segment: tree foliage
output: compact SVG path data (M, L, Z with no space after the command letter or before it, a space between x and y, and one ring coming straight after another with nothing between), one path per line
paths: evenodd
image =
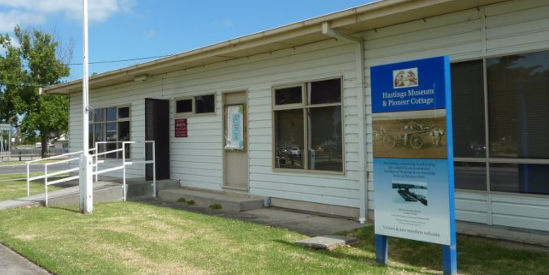
M14 30L14 38L7 34L0 34L0 119L8 122L20 128L21 132L28 138L32 139L39 135L42 145L42 156L46 153L48 139L58 137L68 131L68 97L60 95L39 95L39 88L60 83L60 79L69 75L69 67L58 58L59 52L59 42L51 35L34 29L24 30L17 25Z

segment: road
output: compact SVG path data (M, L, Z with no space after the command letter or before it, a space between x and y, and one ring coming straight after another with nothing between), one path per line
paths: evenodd
M0 165L0 174L26 173L26 165ZM57 171L68 169L69 169L69 165L67 163L63 163L61 164L52 164L48 166L48 172ZM30 172L43 172L44 170L44 164L32 164L30 167Z

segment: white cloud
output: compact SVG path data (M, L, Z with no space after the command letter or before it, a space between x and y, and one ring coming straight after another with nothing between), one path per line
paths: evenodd
M69 18L77 20L81 18L82 12L82 1L74 0L0 0L0 7L5 7L8 11L0 12L0 31L11 31L16 24L38 24L44 22L47 17L61 14ZM130 12L135 3L135 0L92 0L88 2L89 21L94 22L100 22L104 21L114 14L121 12Z
M234 26L234 24L232 20L228 18L225 18L221 20L216 20L212 22L215 26L216 25L224 27L230 27Z
M45 18L43 15L34 14L15 10L13 10L6 12L0 12L0 32L12 31L14 27L18 24L38 24L43 22Z
M150 39L154 39L152 38L156 37L156 30L152 29L147 29L149 30L145 30L144 33L145 38Z

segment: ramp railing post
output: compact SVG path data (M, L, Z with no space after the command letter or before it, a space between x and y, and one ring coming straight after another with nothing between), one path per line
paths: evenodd
M45 193L45 206L48 207L48 179L47 175L48 171L47 168L47 164L44 164L44 177Z
M152 144L153 149L152 147L153 172L153 197L156 198L156 166L155 149L155 142L153 139Z
M27 197L31 196L30 195L30 179L29 181L30 175L30 164L31 163L27 162L26 173L27 192Z
M123 201L125 202L127 198L127 194L126 177L126 170L125 147L126 147L124 141L122 144L122 153L123 179Z

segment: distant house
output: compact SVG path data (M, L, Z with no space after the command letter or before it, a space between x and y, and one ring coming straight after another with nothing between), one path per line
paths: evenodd
M68 152L69 148L69 141L66 135L61 135L60 137L52 142L53 144L54 149L57 151Z
M385 0L237 38L170 57L93 76L90 81L90 100L93 110L90 120L91 146L95 141L156 140L159 177L177 179L186 187L269 196L273 205L345 216L364 220L373 216L372 140L383 135L371 125L370 66L438 55L450 55L452 65L457 219L463 221L549 231L549 107L549 2L533 0L435 0L427 1ZM45 88L45 93L70 95L70 151L81 150L82 81L78 80ZM136 166L127 171L134 177L142 177L151 172ZM143 153L143 149L135 148L128 157L135 157Z

